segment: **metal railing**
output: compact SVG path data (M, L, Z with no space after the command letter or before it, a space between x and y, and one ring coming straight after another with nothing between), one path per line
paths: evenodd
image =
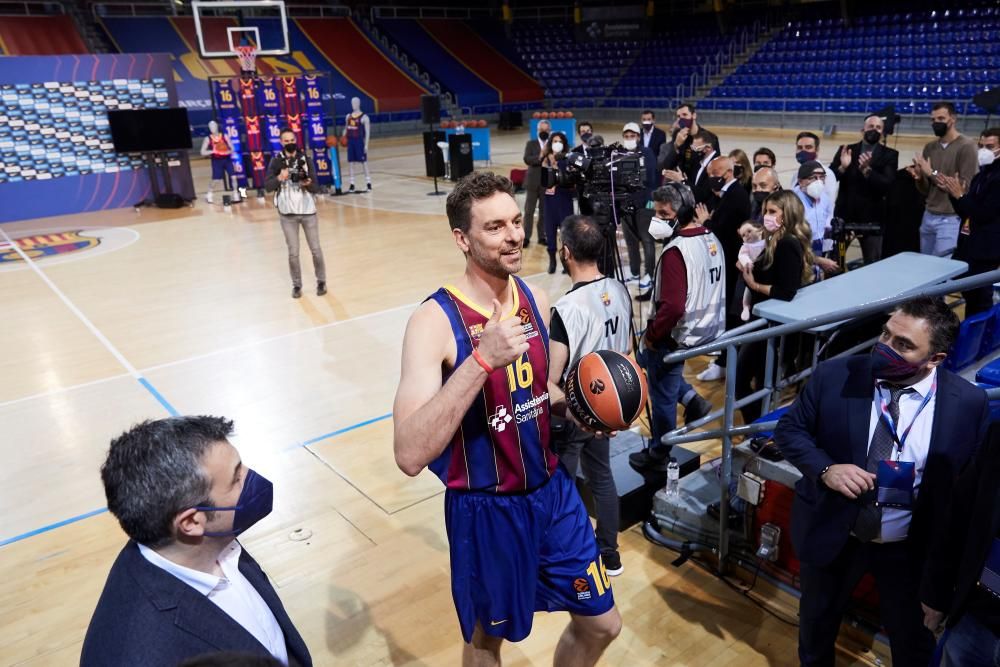
M763 415L770 411L770 398L779 386L775 381L776 360L781 358L776 343L785 336L806 331L823 325L851 322L888 311L897 305L920 296L941 296L999 282L1000 270L990 272L922 288L890 298L881 299L865 305L831 312L824 315L762 329L768 322L757 320L726 333L711 343L665 355L664 363L682 363L688 359L724 350L726 354L725 400L723 408L663 436L662 444L670 445L722 438L720 486L720 503L723 518L729 505L729 492L732 475L733 438L773 430L777 422L769 422L738 426L734 425L735 409L763 400ZM740 346L765 341L768 347L765 362L764 387L738 400L736 394L737 357ZM718 548L719 570L724 572L729 550L729 522L723 519L719 521ZM817 362L814 353L813 366L787 380L785 385L800 381L810 375ZM721 419L722 427L690 434L693 429ZM867 341L839 354L844 355L859 351L872 343ZM993 392L992 397L1000 397L999 389Z
M96 22L102 17L129 16L135 17L144 16L178 15L178 6L173 2L166 1L134 2L113 1L96 3L91 6L91 12Z
M497 12L489 7L437 7L433 6L419 7L406 7L376 6L371 8L371 19L428 19L441 18L462 20L491 18L497 16Z
M65 9L61 3L47 2L42 2L31 0L25 0L23 1L6 1L0 2L0 15L10 15L15 16L28 15L37 16L42 15L65 14Z

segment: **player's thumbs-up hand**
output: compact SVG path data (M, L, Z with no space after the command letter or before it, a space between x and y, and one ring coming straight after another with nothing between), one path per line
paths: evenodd
M508 365L521 356L529 347L520 321L517 317L501 318L502 307L498 300L493 299L493 311L479 339L478 351L486 363L495 369Z

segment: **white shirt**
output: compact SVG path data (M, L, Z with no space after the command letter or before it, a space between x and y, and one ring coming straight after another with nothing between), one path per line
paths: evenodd
M732 184L738 182L737 178L733 178L725 184L720 191L720 197L725 194Z
M653 129L655 129L655 125L647 132L643 129L643 147L649 147L652 135Z
M256 590L239 570L238 564L242 549L238 541L234 540L221 553L217 562L225 575L220 577L179 565L165 558L153 550L141 544L138 545L140 552L147 561L167 572L205 596L252 635L282 664L288 665L287 649L284 636L279 624L268 606Z
M899 418L896 425L899 437L913 424L897 460L915 463L914 499L917 497L929 450L936 396L932 397L914 422L914 416L925 397L930 391L936 377L936 367L927 377L911 387L914 391L900 397L899 404ZM894 542L906 539L912 514L911 510L905 510L894 508L883 508L882 515L881 542ZM882 389L876 386L873 395L868 437L870 446L880 415L880 394L888 404L890 398L889 389ZM898 445L894 445L893 452L894 459L898 451Z
M716 157L717 153L716 151L712 150L706 157L702 159L700 168L694 180L695 183L697 183L701 176L703 171L706 169L708 164Z

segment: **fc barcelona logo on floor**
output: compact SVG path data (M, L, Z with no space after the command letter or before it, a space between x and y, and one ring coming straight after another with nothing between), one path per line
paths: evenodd
M37 231L32 234L12 239L12 244L0 242L0 271L26 269L25 256L31 261L45 264L58 263L94 256L126 247L138 239L140 235L132 229L120 227L85 229L61 229Z
M101 238L86 235L82 230L56 233L35 235L15 239L14 242L31 260L49 256L79 252L98 246L101 242ZM0 263L15 262L23 261L21 255L11 248L4 248L0 257Z

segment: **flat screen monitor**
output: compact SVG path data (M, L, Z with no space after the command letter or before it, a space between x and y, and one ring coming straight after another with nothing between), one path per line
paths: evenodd
M123 153L154 152L191 149L192 141L187 109L182 107L133 110L108 110L108 117L113 144L116 152Z

